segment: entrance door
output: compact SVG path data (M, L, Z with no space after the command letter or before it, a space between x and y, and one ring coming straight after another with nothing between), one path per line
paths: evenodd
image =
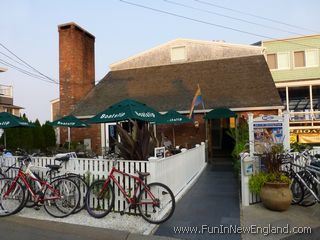
M211 133L212 139L212 148L215 149L219 149L219 151L222 147L222 134L221 119L213 119L211 123L212 125L212 135Z
M216 155L229 157L230 156L235 145L235 143L231 136L229 135L230 127L230 121L229 117L224 119L215 119L211 120L211 130L212 152L212 156Z

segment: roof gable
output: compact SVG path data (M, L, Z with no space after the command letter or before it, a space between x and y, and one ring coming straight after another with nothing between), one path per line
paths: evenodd
M186 39L180 39L180 38L168 42L135 55L120 61L112 64L109 66L112 71L119 70L138 68L183 63L178 61L178 62L171 61L171 49L175 47L180 47L185 46L187 54L187 59L183 62L190 62L212 60L216 59L237 57L246 56L257 55L262 54L263 50L262 46L243 45L226 43L222 41L209 41Z

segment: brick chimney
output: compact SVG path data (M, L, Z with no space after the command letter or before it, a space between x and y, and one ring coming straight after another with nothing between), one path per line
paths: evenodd
M95 37L91 34L76 24L74 23L67 23L58 26L59 36L59 54L60 100L59 104L60 108L59 115L62 117L67 115L74 110L75 105L93 89L95 85L95 73L94 50ZM84 130L72 128L71 141L81 141L85 139L90 139L92 148L95 152L99 152L101 150L100 129L100 125L96 125ZM62 127L60 130L60 143L64 144L67 139L67 128Z
M91 34L76 24L74 23L67 23L58 26L59 36L59 65L60 87L60 115L63 116L67 115L73 110L75 105L95 86L95 74L94 49L95 37Z

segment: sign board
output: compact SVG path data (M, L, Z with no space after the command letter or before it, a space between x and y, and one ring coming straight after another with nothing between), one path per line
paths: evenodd
M158 147L154 149L154 156L157 158L161 158L159 159L164 158L165 158L165 147Z
M320 129L318 128L303 128L301 129L298 128L294 129L290 129L290 136L291 142L307 143L320 143Z
M285 149L290 149L290 140L289 121L289 117L288 113L284 113L282 116L272 115L258 116L260 117L253 118L253 114L248 114L249 118L248 119L249 129L250 151L251 157L255 153L259 154L263 153L265 146L266 142L273 143L282 143Z

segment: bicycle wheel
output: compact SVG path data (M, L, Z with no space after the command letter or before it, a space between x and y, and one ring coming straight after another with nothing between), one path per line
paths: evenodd
M32 198L32 196L28 189L26 189L25 192L25 201L24 206L28 208L32 208L36 206L37 204ZM30 187L33 191L34 192L36 193L40 191L40 190L36 182L29 179L28 182Z
M304 189L303 184L299 181L297 177L293 176L292 179L290 188L291 188L292 193L293 197L292 200L292 204L299 204L304 198Z
M317 203L317 200L315 196L313 195L319 196L317 186L317 184L310 179L311 178L305 175L304 174L303 179L307 185L306 187L304 184L304 196L303 200L298 204L305 207L307 207L312 206Z
M88 185L87 184L84 180L80 175L71 175L66 177L69 179L70 179L76 183L79 188L80 192L80 199L79 206L75 209L76 210L72 213L75 214L79 212L83 209L85 208L85 200L88 189Z
M291 204L294 205L294 204L298 204L303 200L304 196L304 190L303 185L301 182L290 170L286 169L281 171L280 172L285 175L289 178L291 179L290 188L293 196Z
M44 197L43 201L45 210L52 216L57 218L61 218L66 217L73 213L79 204L80 198L80 191L78 186L72 180L65 178L60 178L53 181L47 188L44 193Z
M6 216L17 213L18 212L23 208L25 193L21 183L20 183L9 178L1 178L0 181L0 217Z
M107 185L105 185L105 180L99 180L94 182L93 182L89 188L86 197L86 208L89 214L94 217L97 218L101 218L107 215L112 209L114 205L115 197L114 193L113 188L110 183Z
M139 194L137 203L139 211L142 217L147 221L154 224L159 224L164 222L168 220L172 215L175 209L175 199L173 194L171 190L165 185L161 183L151 183L146 186Z

